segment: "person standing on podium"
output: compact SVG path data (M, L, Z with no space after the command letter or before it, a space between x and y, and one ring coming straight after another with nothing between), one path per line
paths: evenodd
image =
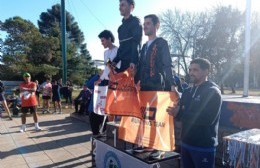
M135 82L139 86L141 91L176 91L175 84L176 86L172 73L172 61L170 55L168 44L166 40L160 37L157 37L157 31L160 25L159 19L155 14L151 14L144 17L144 32L147 37L148 35L148 41L143 45L140 56L140 59L137 66L137 72L135 76ZM165 152L163 151L154 150L150 156L153 159L160 159L164 156ZM139 152L143 151L143 149L139 147L140 148L133 151ZM168 87L164 84L167 83Z
M138 61L139 50L141 45L142 35L142 28L140 20L136 17L130 13L134 10L135 4L134 0L119 0L120 3L119 8L121 16L123 16L122 23L118 29L119 45L120 43L119 48L116 56L112 62L114 68L121 60L121 64L120 68L115 68L116 73L122 72L129 68L130 67L133 71Z

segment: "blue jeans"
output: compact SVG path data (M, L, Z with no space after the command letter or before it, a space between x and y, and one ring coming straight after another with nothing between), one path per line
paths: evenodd
M181 148L181 157L183 168L214 168L215 166L215 160L216 150L212 150L212 148L209 149L211 150L199 150L202 148L195 148L197 147L192 148L185 146L187 145L182 145Z

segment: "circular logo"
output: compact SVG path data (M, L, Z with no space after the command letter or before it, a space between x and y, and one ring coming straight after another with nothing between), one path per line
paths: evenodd
M106 153L104 161L104 168L121 168L121 165L119 160L115 153L111 151L110 151Z

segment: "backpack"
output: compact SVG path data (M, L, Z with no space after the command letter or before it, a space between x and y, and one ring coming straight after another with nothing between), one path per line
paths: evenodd
M0 81L0 92L1 94L4 90L4 85L2 81Z

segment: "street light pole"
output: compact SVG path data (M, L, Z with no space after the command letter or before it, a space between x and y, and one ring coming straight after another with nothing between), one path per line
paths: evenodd
M63 69L62 74L63 84L65 85L67 81L67 66L66 49L66 17L65 4L65 0L61 0L61 26L62 42L62 57Z
M244 58L244 84L243 93L243 97L248 97L249 83L249 71L250 53L250 40L251 32L250 34L251 25L250 27L251 9L251 0L247 0L246 11L246 15L245 32L245 41Z

